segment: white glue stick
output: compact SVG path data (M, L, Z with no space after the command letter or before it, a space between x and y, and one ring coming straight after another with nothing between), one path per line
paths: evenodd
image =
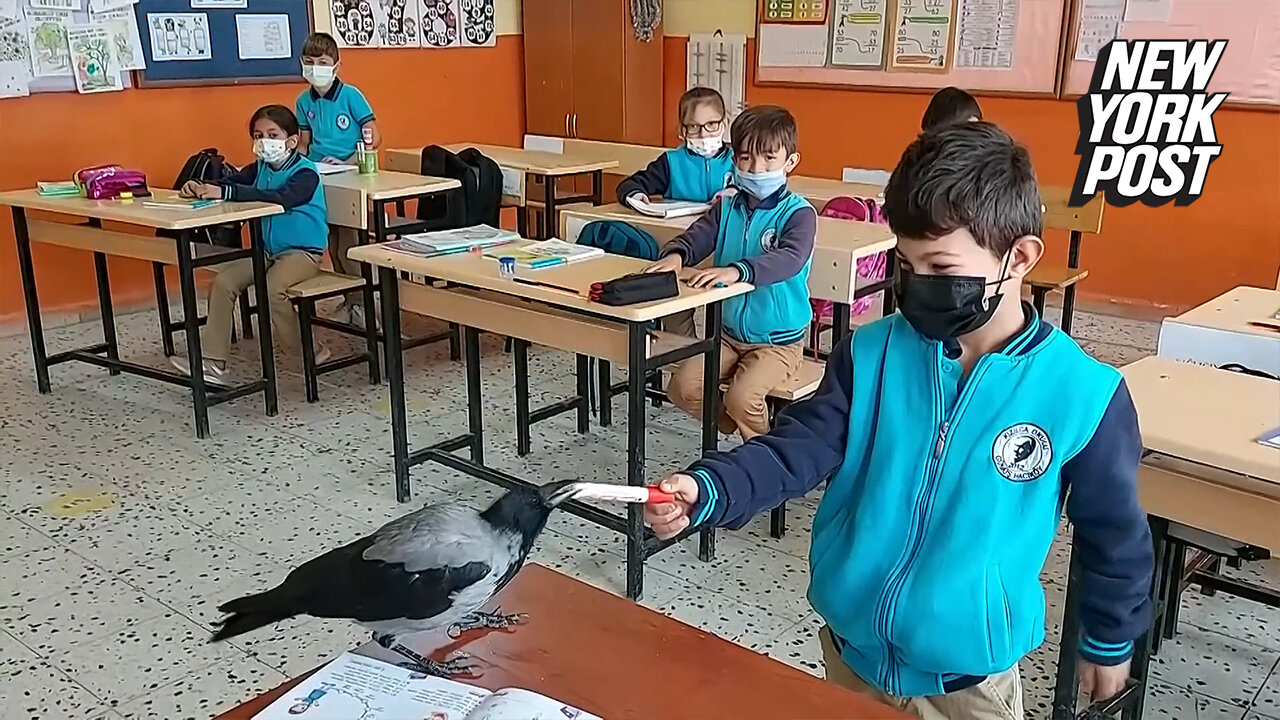
M578 490L574 495L574 499L585 500L595 500L628 503L656 504L674 501L674 496L653 486L633 486L596 483L577 483Z

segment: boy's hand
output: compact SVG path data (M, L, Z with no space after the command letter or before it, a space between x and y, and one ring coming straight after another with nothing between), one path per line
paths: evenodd
M183 184L179 190L179 196L185 198L197 198L199 188L202 184L194 180L188 180Z
M192 190L193 194L190 196L196 198L213 200L222 199L223 193L221 186L204 183L195 183L195 186Z
M645 268L644 272L649 273L672 271L679 273L683 268L683 261L681 256L677 253L673 253L665 256L655 263Z
M1078 673L1080 689L1089 695L1091 702L1097 702L1109 699L1122 691L1130 674L1130 660L1115 666L1100 666L1080 657L1078 661Z
M741 273L738 268L730 267L717 267L699 271L690 278L688 283L691 287L698 288L712 287L734 283L741 280Z
M690 513L698 500L699 490L696 481L690 476L677 473L660 481L658 489L676 496L673 502L648 505L644 508L645 522L651 527L658 538L664 540L675 536L684 531L690 524Z
M729 187L717 192L712 198L711 203L722 198L730 198L736 195L738 191L736 188Z

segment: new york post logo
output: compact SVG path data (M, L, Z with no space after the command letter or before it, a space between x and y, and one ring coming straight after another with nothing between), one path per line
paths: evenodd
M1082 156L1068 205L1081 207L1102 190L1108 204L1123 207L1139 201L1152 208L1172 201L1176 207L1188 205L1201 195L1209 166L1222 152L1213 124L1213 115L1228 93L1207 94L1207 87L1226 46L1227 40L1114 40L1103 48L1096 62L1089 92L1077 100L1080 130L1075 154Z

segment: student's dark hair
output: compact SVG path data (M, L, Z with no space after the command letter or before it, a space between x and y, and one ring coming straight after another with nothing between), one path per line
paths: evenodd
M695 87L688 90L681 96L678 106L678 113L681 124L689 122L689 118L697 107L704 104L710 105L723 116L727 112L722 95L714 89L706 87Z
M319 57L326 56L330 57L336 62L339 58L339 47L334 37L328 33L316 32L311 34L305 39L300 52L301 57Z
M796 120L789 111L782 107L771 105L762 105L748 108L738 115L731 126L730 133L734 152L764 153L782 148L789 154L797 152L798 143L798 132Z
M922 134L905 149L884 190L884 209L891 229L896 235L911 239L935 239L965 227L979 245L1002 258L1020 236L1041 236L1043 223L1038 184L1028 151L998 126L985 122L965 122Z
M972 119L983 120L983 115L976 99L966 91L955 87L947 87L940 90L933 95L921 121L921 130L926 131L938 129L947 125L968 121Z
M279 126L286 134L291 136L299 134L299 127L297 117L291 109L282 105L268 105L259 108L253 115L249 123L249 130L251 135L258 120L265 118Z

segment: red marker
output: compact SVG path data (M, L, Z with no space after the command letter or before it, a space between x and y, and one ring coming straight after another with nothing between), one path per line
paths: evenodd
M654 486L633 486L598 483L577 483L577 490L573 497L580 500L596 500L629 503L658 504L672 502L675 498L673 494L665 492Z

